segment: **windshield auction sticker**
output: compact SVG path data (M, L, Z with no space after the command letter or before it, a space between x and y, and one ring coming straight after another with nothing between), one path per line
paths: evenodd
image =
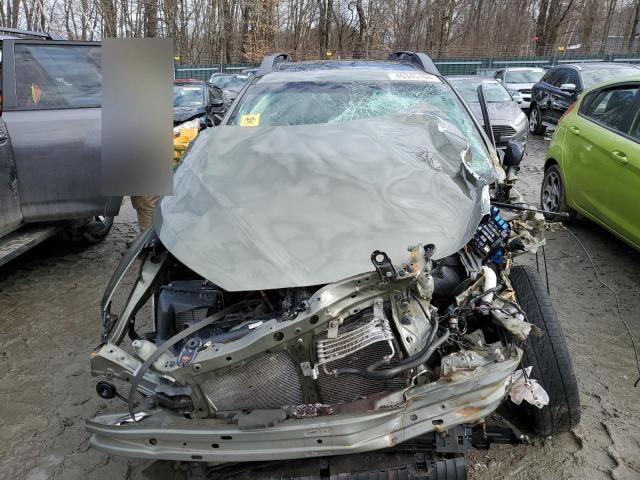
M440 82L437 76L425 73L417 72L389 72L388 75L389 79L397 81L402 81L435 82Z
M257 114L251 114L241 115L240 118L240 126L247 127L254 127L259 126L260 122L260 115L259 113Z

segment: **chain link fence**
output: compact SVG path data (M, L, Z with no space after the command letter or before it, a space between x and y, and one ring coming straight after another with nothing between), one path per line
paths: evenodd
M248 68L257 67L257 64L245 63L236 63L232 64L202 64L176 65L174 69L174 75L175 79L194 79L206 81L215 73L239 73Z
M564 53L551 56L540 56L486 57L482 58L472 57L435 58L434 62L436 66L443 75L467 75L479 73L491 76L495 70L510 66L548 67L565 63L582 63L607 62L640 64L640 54L619 54L609 53L602 55L573 55ZM188 64L175 66L175 79L192 79L207 80L215 73L238 73L247 68L255 68L259 64L251 63L215 64ZM333 59L339 56L332 56Z

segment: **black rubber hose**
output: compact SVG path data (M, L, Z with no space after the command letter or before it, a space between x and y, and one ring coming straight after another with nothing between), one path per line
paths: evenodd
M407 358L397 365L389 369L379 371L373 369L380 366L379 362L365 369L355 369L351 368L337 369L336 372L337 375L346 374L356 375L375 380L384 380L392 378L407 370L417 367L427 362L437 348L443 344L449 338L449 330L445 329L443 335L436 340L430 345L425 345L421 351L414 355Z

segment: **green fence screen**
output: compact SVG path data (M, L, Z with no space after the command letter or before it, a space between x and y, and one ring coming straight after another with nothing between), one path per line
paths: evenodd
M532 56L518 57L460 58L434 58L433 60L436 66L443 75L458 75L481 74L491 76L497 69L509 66L528 66L549 67L554 65L566 63L597 62L614 62L640 64L640 55L626 54L614 54L610 53L599 56L587 56L573 55L569 52L559 52L555 56L537 57ZM235 64L201 64L175 65L175 79L194 79L207 80L215 73L236 73L248 68L253 68L258 66L257 64L245 63Z

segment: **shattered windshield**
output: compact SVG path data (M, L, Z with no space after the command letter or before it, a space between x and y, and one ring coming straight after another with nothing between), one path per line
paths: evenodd
M333 80L286 81L280 82L272 81L256 83L249 88L236 109L230 114L227 125L249 127L267 127L341 123L405 112L409 113L416 112L430 114L443 119L457 128L469 142L471 149L471 165L474 170L486 170L491 163L487 149L479 132L466 110L448 86L432 75L409 73L387 74L387 79L337 81Z

